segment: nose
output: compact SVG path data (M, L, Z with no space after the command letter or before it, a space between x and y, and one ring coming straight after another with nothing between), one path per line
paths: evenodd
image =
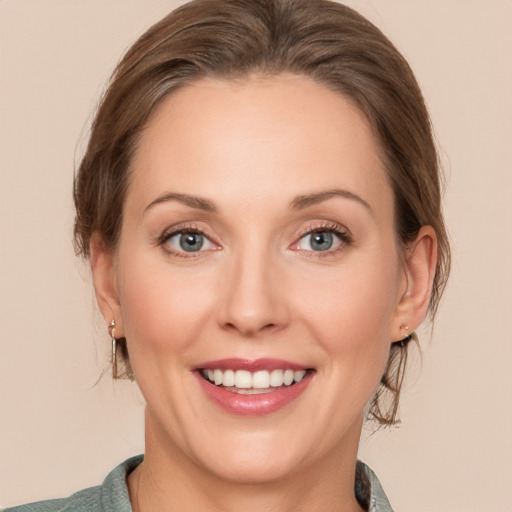
M245 337L256 337L262 334L282 330L289 323L289 312L286 297L286 291L285 278L283 272L269 255L248 248L226 262L227 270L227 277L223 280L221 305L218 310L218 321L221 328L237 333Z

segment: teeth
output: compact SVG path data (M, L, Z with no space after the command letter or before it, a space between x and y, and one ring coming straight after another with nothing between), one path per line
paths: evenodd
M295 371L294 374L294 378L295 382L299 382L304 378L305 372L303 371Z
M294 371L292 370L286 370L284 373L284 375L283 380L284 380L284 384L288 386L292 384L294 380Z
M235 376L235 372L232 370L228 370L222 373L222 385L225 386L230 387L235 385L236 380Z
M252 387L258 389L264 389L269 387L270 385L270 381L269 372L267 371L257 371L259 372L255 372L252 376Z
M252 377L250 372L242 370L238 370L235 374L235 378L233 384L237 388L248 389L252 387ZM224 373L226 374L231 371L228 370ZM226 386L225 382L223 380L223 385Z
M279 387L283 385L284 383L284 372L281 370L273 370L270 374L270 386L275 387Z
M223 373L221 370L217 369L215 370L214 371L214 381L215 385L221 385L223 381Z
M259 390L287 386L302 381L306 373L306 370L297 370L299 371L277 369L269 372L265 370L259 371L253 373L245 370L233 370L207 369L202 371L202 376L219 387L221 385L228 388L236 388L240 390L246 390L246 393L251 394L251 390Z

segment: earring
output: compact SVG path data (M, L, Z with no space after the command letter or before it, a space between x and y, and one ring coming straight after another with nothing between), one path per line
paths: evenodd
M115 336L115 326L116 324L114 318L110 323L108 327L108 331L111 337L112 343L112 352L111 359L112 371L112 375L113 379L118 379L117 366L117 358L116 354L117 350L117 340Z
M401 348L404 348L407 344L415 335L415 333L413 332L409 334L408 332L410 327L404 324L400 324L400 330L405 330L406 334L406 336L400 340L395 343L399 344Z

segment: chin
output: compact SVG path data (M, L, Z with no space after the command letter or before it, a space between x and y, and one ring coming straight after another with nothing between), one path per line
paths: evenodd
M234 450L213 465L210 460L207 469L213 475L223 480L238 484L252 485L267 484L279 481L288 477L298 470L300 465L296 460L297 458L281 451L261 449L258 455L247 453L241 453Z

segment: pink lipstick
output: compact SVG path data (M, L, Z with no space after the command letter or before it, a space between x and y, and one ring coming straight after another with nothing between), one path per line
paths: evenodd
M254 360L233 358L206 362L201 364L194 368L197 377L204 392L213 402L224 410L232 414L252 416L270 414L283 408L300 396L311 382L314 370L303 365L282 360L265 358Z

